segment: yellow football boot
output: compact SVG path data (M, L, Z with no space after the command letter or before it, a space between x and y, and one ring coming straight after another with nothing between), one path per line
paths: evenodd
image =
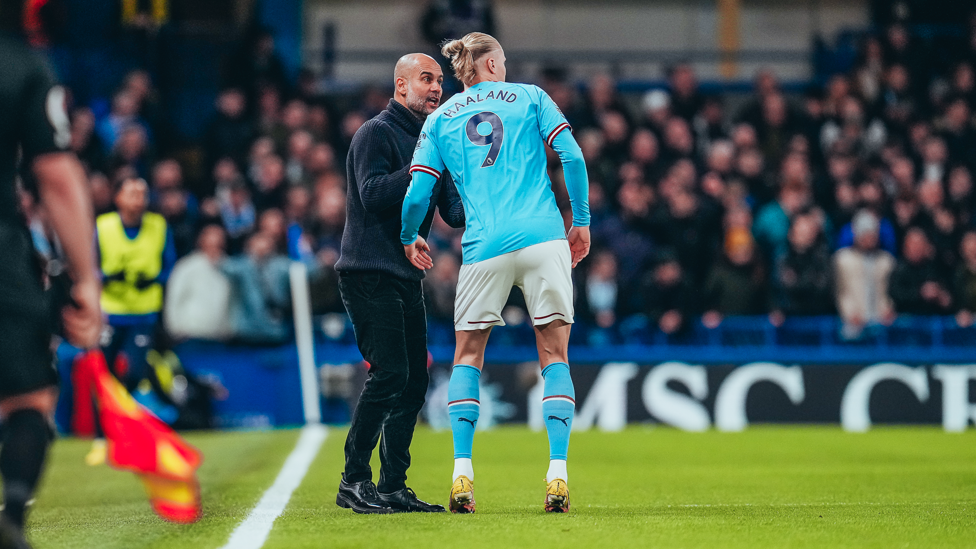
M454 481L451 491L449 506L451 512L466 514L475 512L475 501L473 493L473 482L467 476L459 475Z
M561 479L556 479L548 483L545 504L545 511L552 513L565 513L569 511L570 507L570 499L568 486L565 480Z

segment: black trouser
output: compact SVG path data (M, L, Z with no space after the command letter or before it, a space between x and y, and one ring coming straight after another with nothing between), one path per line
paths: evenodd
M147 352L153 348L153 338L155 330L155 320L138 323L111 325L111 337L109 342L102 350L110 370L115 374L130 393L134 394L139 384L148 374ZM115 368L116 363L119 353L125 354L128 362L128 369L125 376L119 376Z
M421 282L405 280L379 271L341 272L339 286L344 305L352 321L359 349L370 366L367 381L353 416L345 447L345 481L353 483L371 479L370 457L382 434L380 450L381 470L378 488L380 492L389 493L405 488L406 472L410 464L409 448L419 413L424 404L429 380L427 369L426 318Z

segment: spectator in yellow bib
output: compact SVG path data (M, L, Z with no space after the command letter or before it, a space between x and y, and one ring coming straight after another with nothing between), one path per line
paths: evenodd
M114 198L116 210L99 216L96 221L96 247L103 283L101 306L107 320L101 343L107 362L129 391L133 393L146 373L146 355L152 346L153 335L163 304L163 288L176 261L176 254L173 235L162 216L148 211L148 184L142 178L130 177L121 181L116 188ZM87 460L92 465L104 462L104 442L97 440ZM114 368L120 353L125 355L127 366L123 371Z
M127 178L118 185L115 195L116 211L98 216L96 223L97 250L103 279L102 308L107 317L108 333L103 339L104 351L109 364L114 366L116 357L121 352L125 354L129 364L128 371L121 379L131 392L144 376L145 355L149 348L153 332L163 306L163 287L176 261L176 254L172 235L163 217L147 211L148 201L148 186L145 180L138 178Z

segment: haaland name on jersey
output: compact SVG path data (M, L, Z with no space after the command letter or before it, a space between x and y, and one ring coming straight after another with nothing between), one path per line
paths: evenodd
M574 224L585 226L589 224L585 162L569 131L569 124L550 97L539 87L528 84L484 81L476 84L446 102L425 121L410 168L413 180L405 198L401 240L405 245L413 242L428 207L433 186L445 170L450 172L464 205L466 226L462 241L463 264L471 264L537 244L566 238L566 227L552 191L547 169L546 145L553 146L565 166L571 165L566 179L574 214Z
M508 103L512 103L516 101L519 96L514 92L507 92L503 90L493 90L488 92L483 99L480 92L474 96L468 95L465 103L456 102L451 106L446 108L441 114L446 117L450 118L457 114L459 110L464 108L469 105L483 102L489 100L497 100L504 101Z

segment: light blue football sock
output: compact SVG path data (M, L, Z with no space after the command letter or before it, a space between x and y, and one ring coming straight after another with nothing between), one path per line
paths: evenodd
M480 370L470 365L456 364L453 369L448 388L448 411L452 428L455 458L472 458L473 438L480 412L480 395L479 388Z
M544 392L542 410L549 439L551 460L567 460L570 433L575 412L575 393L569 367L566 363L559 362L548 365L542 372L544 380Z

